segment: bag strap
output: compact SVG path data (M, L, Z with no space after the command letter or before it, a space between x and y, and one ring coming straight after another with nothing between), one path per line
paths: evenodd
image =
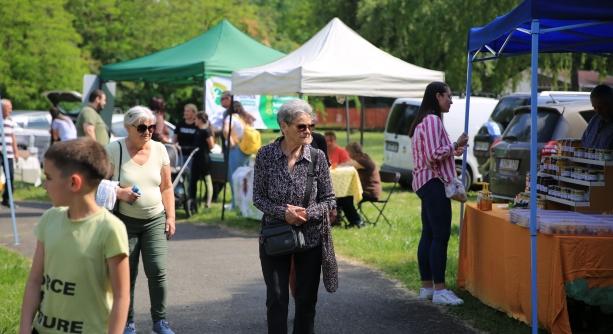
M315 148L310 147L310 154L311 160L309 163L307 178L307 182L306 186L305 195L303 199L303 204L302 206L306 209L309 203L310 197L312 191L313 179L315 176L315 165L317 164L318 156Z
M119 146L119 157L118 172L118 177L117 182L118 180L118 187L119 185L121 175L121 171L122 157L122 146L120 141L118 140L117 142Z

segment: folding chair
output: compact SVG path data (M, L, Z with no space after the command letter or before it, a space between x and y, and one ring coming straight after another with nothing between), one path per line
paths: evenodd
M376 200L371 198L365 198L360 201L358 205L358 209L361 214L364 218L366 222L371 224L376 225L382 216L384 220L391 228L391 224L388 219L384 214L384 210L388 203L397 186L400 179L400 173L396 172L379 171L380 178L382 183L394 183L391 189L385 198ZM365 203L370 203L379 212L374 222L363 212L362 205Z

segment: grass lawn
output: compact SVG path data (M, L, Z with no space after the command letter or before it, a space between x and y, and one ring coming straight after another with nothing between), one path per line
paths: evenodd
M17 181L15 184L15 190L13 194L14 199L17 201L27 200L32 201L50 201L46 191L42 186L35 187L34 185Z
M21 304L25 285L30 266L29 261L17 254L0 246L0 334L17 333L19 324Z
M393 198L386 209L386 215L390 220L391 226L381 221L375 226L370 225L362 229L353 229L333 228L336 252L345 257L353 259L384 272L390 277L398 280L410 290L417 291L420 285L416 254L421 231L420 208L420 199L412 192L401 190L394 193ZM505 315L483 304L466 292L456 289L456 279L458 258L459 208L458 202L453 202L453 218L452 235L449 243L446 281L449 287L457 292L465 301L464 306L448 308L450 312L465 320L478 329L493 333L530 333L530 327ZM383 160L383 133L365 132L364 137L364 149L380 166ZM234 212L226 213L224 225L255 231L259 230L259 222L239 217ZM193 222L220 223L220 204L215 203L212 208L205 213L197 214L189 220ZM267 143L279 135L268 131L262 135L263 142ZM340 145L345 145L346 138L345 132L337 131L337 139ZM359 141L359 132L351 134L350 141ZM366 214L374 218L375 210L367 207ZM384 186L384 191L388 191L392 187ZM474 192L470 200L476 200Z

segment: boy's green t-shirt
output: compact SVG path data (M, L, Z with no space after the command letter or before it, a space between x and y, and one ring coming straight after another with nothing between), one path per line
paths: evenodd
M69 220L66 207L48 209L35 227L35 235L44 245L44 265L41 303L34 321L34 328L40 333L107 333L108 322L113 300L110 277L106 260L121 254L129 255L126 227L121 221L105 209L81 220Z

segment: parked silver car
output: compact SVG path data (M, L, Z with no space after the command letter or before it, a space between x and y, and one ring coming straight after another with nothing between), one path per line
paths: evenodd
M45 111L14 111L11 116L16 125L14 131L18 148L21 150L26 150L29 148L36 148L34 149L30 149L31 152L35 151L40 162L42 163L44 154L50 145L51 141L50 131L51 119L49 112Z

